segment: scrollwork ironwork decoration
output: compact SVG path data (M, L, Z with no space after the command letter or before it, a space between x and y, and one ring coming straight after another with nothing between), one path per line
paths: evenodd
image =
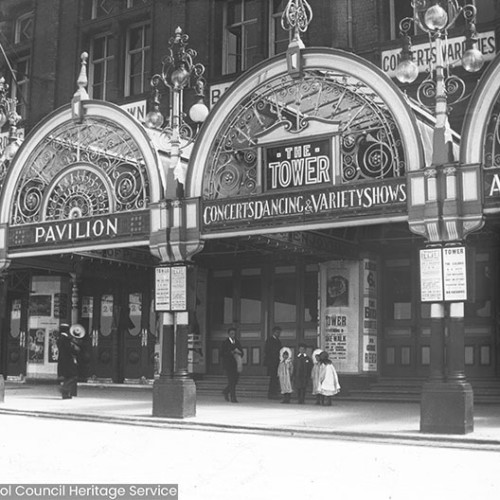
M107 120L87 118L84 123L66 122L41 141L31 154L19 178L11 211L11 225L17 225L59 219L95 216L107 213L146 209L150 199L148 174L144 159L134 140L126 130Z
M491 113L487 127L484 145L484 166L487 168L496 167L500 167L500 93L499 93L495 104Z
M182 95L183 90L187 88L194 88L196 95L203 97L206 86L206 81L204 77L205 71L205 66L201 63L194 62L198 54L196 50L188 46L189 36L179 27L176 28L174 36L169 39L167 53L162 61L162 69L160 73L153 75L150 82L156 101L152 101L159 106L159 89L162 84L172 92L178 92ZM194 139L196 132L184 119L184 114L181 108L172 113L167 125L161 131L170 138L174 133L178 133L180 138L191 143Z
M284 10L281 19L281 24L283 29L295 33L296 31L304 33L307 29L313 17L313 12L311 7L306 0L290 0Z
M340 183L404 176L406 164L400 134L390 110L372 88L354 77L331 71L311 69L305 72L302 79L296 80L287 75L268 80L242 101L229 116L210 153L212 160L205 179L204 196L210 199L252 195L261 192L262 187L259 183L257 137L279 126L289 133L291 138L308 127L311 120L317 119L339 125L342 162Z

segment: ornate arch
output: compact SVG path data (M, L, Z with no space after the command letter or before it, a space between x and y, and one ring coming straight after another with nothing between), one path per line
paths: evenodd
M160 200L164 184L156 153L143 127L124 111L108 103L87 101L85 105L86 115L82 123L72 120L70 108L66 107L57 111L36 127L26 140L10 167L3 185L0 212L1 223L13 226L47 221L97 216L112 213L147 209L150 204Z
M423 151L415 118L400 91L378 68L357 56L332 49L308 49L303 51L304 71L302 79L294 79L288 75L285 56L279 56L258 66L235 82L214 109L197 142L189 166L187 184L187 196L214 200L221 198L251 196L259 192L259 176L257 170L257 146L259 137L281 127L292 138L309 127L338 127L342 159L341 183L406 176L406 172L424 167Z
M487 167L500 167L500 54L497 55L483 75L470 100L462 130L462 135L460 159L462 164L481 164Z

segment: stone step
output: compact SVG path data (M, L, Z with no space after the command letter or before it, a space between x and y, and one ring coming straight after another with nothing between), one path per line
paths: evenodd
M353 388L343 391L337 396L341 399L367 401L420 402L421 388L426 379L422 378L399 378L395 379L383 378L365 388ZM482 404L500 404L500 380L482 379L473 379L470 381L474 392L474 402ZM238 394L243 396L265 398L267 395L268 377L260 376L241 376L238 385ZM224 375L211 375L195 382L200 394L219 396L228 381Z

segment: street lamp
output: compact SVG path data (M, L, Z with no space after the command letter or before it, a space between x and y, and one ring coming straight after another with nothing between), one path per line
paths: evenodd
M172 417L181 418L194 416L196 409L196 387L188 371L188 338L193 320L195 304L196 273L190 258L196 251L191 248L190 238L193 221L188 215L194 213L197 200L188 200L184 198L184 188L186 180L186 166L181 163L181 151L193 143L200 126L208 116L209 111L204 101L206 82L204 78L205 68L203 64L194 62L198 53L187 45L189 38L179 26L169 41L167 54L162 60L162 71L151 78L152 96L152 109L148 112L145 122L148 127L159 130L168 138L170 147L170 168L176 181L176 198L165 200L164 207L167 215L162 242L164 249L161 266L171 282L167 285L173 291L175 282L175 293L171 292L172 298L170 306L166 306L162 313L161 372L153 387L153 415L160 417ZM188 115L194 127L185 120L186 115L183 110L183 98L185 89L193 89L197 101L189 108ZM169 116L166 121L160 110L160 85L169 90Z
M145 122L148 127L155 129L161 129L169 138L171 149L171 168L177 183L177 197L182 198L186 175L185 167L181 164L180 151L194 140L199 126L207 118L209 111L204 101L206 82L204 78L205 68L203 64L194 62L198 52L188 46L189 37L179 26L175 31L175 35L169 39L168 51L162 62L162 71L151 78L152 96L152 108L147 114ZM198 101L191 107L188 113L190 119L196 126L195 130L185 120L185 114L183 110L183 95L185 89L193 89ZM164 126L165 119L160 110L160 92L158 88L162 85L169 89L169 116L166 126Z
M20 146L18 140L17 125L21 119L21 116L16 112L17 103L17 99L6 97L9 89L9 85L5 83L5 78L1 76L0 81L0 131L7 122L9 123L9 132L8 143L1 157L2 162L6 160L11 161L18 150Z
M478 165L460 165L454 160L448 119L449 105L462 101L467 97L464 80L451 73L446 49L448 30L454 27L461 15L465 21L466 49L461 60L463 68L472 72L480 70L483 64L483 56L477 48L477 35L475 26L476 6L455 0L437 1L429 0L413 0L413 16L404 19L399 23L403 42L401 60L396 71L397 78L403 83L411 83L418 78L418 69L412 59L410 31L413 26L428 34L431 47L429 53L435 53L434 63L430 62L429 75L417 86L417 100L424 106L433 109L435 118L433 133L432 162L420 171L408 173L409 195L409 226L411 231L424 237L428 251L436 250L441 259L437 275L442 287L446 285L442 279L444 255L464 249L463 242L469 233L480 228L483 223L479 185L480 174ZM445 288L441 294L437 293L431 300L430 378L422 387L420 428L423 432L464 434L473 430L473 398L472 389L465 379L464 344L464 301L463 295L455 300L447 298Z

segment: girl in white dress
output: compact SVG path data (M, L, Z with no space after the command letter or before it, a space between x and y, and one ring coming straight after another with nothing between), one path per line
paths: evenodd
M320 373L320 369L321 365L319 361L319 356L323 350L317 349L313 352L312 357L313 361L313 365L311 373L312 385L312 393L316 398L316 405L321 405L321 392Z
M332 402L332 397L340 391L340 386L337 374L332 362L328 357L328 353L323 351L319 356L320 364L320 394L324 397L322 405L331 406Z
M280 351L280 362L278 368L278 376L280 384L281 392L283 394L283 398L282 403L288 404L290 402L292 390L292 383L293 365L291 357L291 350L287 347L283 347Z

